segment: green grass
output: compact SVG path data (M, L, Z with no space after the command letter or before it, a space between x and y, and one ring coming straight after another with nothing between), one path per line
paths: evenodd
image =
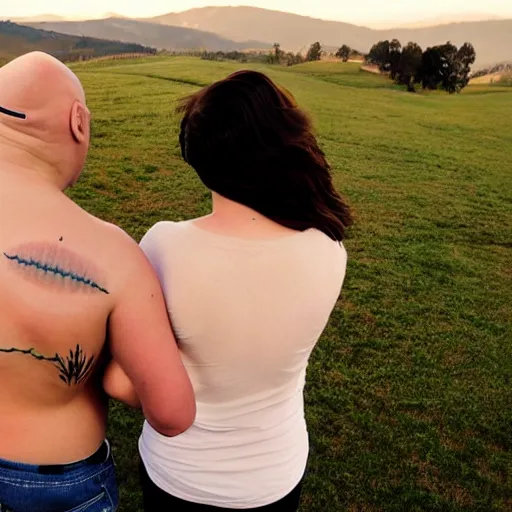
M507 87L511 87L512 85L512 72L510 72L504 74L499 81L498 84L499 85Z
M316 78L316 79L347 87L366 88L379 88L403 90L386 76L368 72L361 69L361 63L322 62L309 62L288 68L292 73L311 76Z
M264 71L292 91L314 119L320 141L331 162L337 187L348 197L357 219L346 242L350 260L344 291L310 364L306 397L311 441L311 454L302 511L321 512L512 511L512 303L510 296L512 277L512 88L470 87L460 96L404 93L392 86L377 88L375 77L360 72L352 65L318 63L289 68L244 65ZM92 213L120 225L138 240L155 221L185 219L208 212L209 196L191 169L182 162L177 144L177 122L173 110L177 99L241 67L236 64L181 58L156 58L138 62L102 63L74 66L86 88L93 115L93 147L84 177L70 195ZM141 511L137 480L137 441L141 417L116 404L112 410L110 430L121 480L124 512Z

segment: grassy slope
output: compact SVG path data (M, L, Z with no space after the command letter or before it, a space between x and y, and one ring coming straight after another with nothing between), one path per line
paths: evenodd
M377 78L361 74L352 66L317 63L289 69L259 67L293 92L315 120L320 140L333 166L336 185L348 196L358 219L346 243L351 258L343 295L310 365L307 393L307 413L311 436L311 457L302 510L315 512L364 511L512 511L512 390L511 308L512 189L512 117L512 90L483 87L468 88L461 96L406 94ZM136 62L75 65L87 91L94 118L92 152L84 178L71 195L90 211L120 225L137 239L159 219L179 220L207 212L209 202L206 190L179 157L174 100L238 68L237 64L155 58ZM137 487L136 443L140 418L115 405L111 427L123 491L123 512L141 511Z

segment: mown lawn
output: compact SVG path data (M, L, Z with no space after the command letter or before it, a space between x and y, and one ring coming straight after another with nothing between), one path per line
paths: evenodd
M311 439L311 455L302 511L320 512L399 511L512 511L512 312L512 89L477 86L458 96L405 93L379 77L360 72L351 65L317 63L288 69L245 64L265 72L292 91L314 119L320 141L332 165L337 187L347 196L357 218L346 244L350 260L343 294L310 364L307 392L307 410ZM187 58L151 58L142 60L78 64L73 67L84 82L93 116L93 147L83 179L70 195L89 211L124 228L138 240L154 222L163 219L179 220L206 213L209 203L208 193L179 157L175 100L241 67L233 63L216 63ZM137 480L137 441L141 420L138 415L116 405L112 409L110 432L118 462L124 512L141 511Z

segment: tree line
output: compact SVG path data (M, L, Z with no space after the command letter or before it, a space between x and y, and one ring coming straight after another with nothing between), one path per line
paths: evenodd
M472 65L475 61L476 56L474 48L470 43L466 43L459 48L451 43L430 47L424 51L417 43L409 42L404 48L397 39L377 42L366 55L344 44L334 53L330 55L346 62L352 59L363 60L369 64L376 65L382 73L389 74L390 78L398 84L406 86L409 91L414 92L418 84L425 89L443 89L451 94L459 92L468 84ZM291 66L305 62L319 61L326 53L318 41L311 44L306 54L287 52L283 51L279 43L274 43L271 51L266 53L261 51L245 52L236 51L198 52L201 58L207 60L234 60L240 62L260 62L264 63Z
M284 52L277 42L270 52L258 51L247 51L241 52L236 50L228 51L210 51L188 52L189 55L199 56L202 60L222 61L229 60L243 63L252 62L284 65L289 66L301 63L305 61L304 57L299 53Z
M283 52L279 43L274 43L273 48L269 55L268 54L267 62L271 64L278 64L290 66L305 62L318 61L326 54L320 42L317 42L311 44L305 56L301 53ZM339 58L346 62L351 58L364 58L363 54L358 51L351 48L346 45L342 45L332 56Z
M473 78L477 78L483 76L498 73L512 73L512 62L510 63L500 63L493 66L481 69L471 75Z
M390 78L399 84L407 86L408 90L412 92L416 90L415 85L419 84L425 89L433 90L442 89L452 94L460 92L469 82L471 66L475 61L476 55L474 48L470 43L465 43L459 48L449 42L448 43L427 48L424 52L418 44L410 41L404 48L396 38L391 41L380 41L373 46L366 58L367 62L378 66L380 71L384 73L389 73Z
M239 62L243 63L252 62L266 62L265 56L260 52L242 52L235 50L230 51L203 51L196 54L193 52L189 52L189 54L199 55L201 59L205 60L216 61L222 61L227 60Z
M271 51L267 56L267 63L272 64L278 64L283 65L290 66L302 63L306 60L301 53L286 52L281 49L281 45L275 42Z
M499 85L512 86L512 63L500 63L490 67L481 69L476 72L472 73L472 78L478 78L487 75L495 75L490 78L490 84L495 84Z
M408 91L414 92L417 85L430 90L441 89L445 90L451 94L460 92L469 82L471 67L474 63L476 58L476 52L471 43L464 43L459 49L449 41L445 44L429 47L424 51L416 42L409 42L404 48L397 39L378 42L372 46L369 53L365 55L344 44L332 55L346 62L352 58L363 58L367 63L377 65L380 71L388 74L398 84L406 86ZM272 50L267 58L267 62L271 64L291 65L320 60L325 53L320 42L316 42L310 45L306 55L283 52L279 43L275 43Z
M334 54L334 56L340 59L344 62L348 62L351 59L356 59L360 60L361 58L365 59L365 55L357 50L354 49L345 44L344 43Z

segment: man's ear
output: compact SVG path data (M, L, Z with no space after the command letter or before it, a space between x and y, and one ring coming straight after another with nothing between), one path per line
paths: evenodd
M89 137L89 129L90 115L89 111L85 105L78 101L74 101L71 111L70 126L73 137L77 143L88 143Z

